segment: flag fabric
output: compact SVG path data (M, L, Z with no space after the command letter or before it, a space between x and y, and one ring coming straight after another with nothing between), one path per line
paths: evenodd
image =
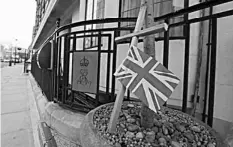
M174 74L167 69L160 63L154 59L150 56L146 54L136 47L135 46L131 46L128 52L127 56L123 61L114 74L117 79L128 89L133 93L146 105L152 110L156 112L160 110L160 106L164 104L168 99L178 84L179 80Z

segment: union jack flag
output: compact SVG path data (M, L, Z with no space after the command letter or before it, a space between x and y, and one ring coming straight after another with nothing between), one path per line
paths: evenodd
M160 63L134 46L131 46L130 48L127 56L123 61L114 74L117 79L128 89L138 97L145 104L152 110L155 112L160 109L160 105L163 105L168 99L172 93L179 82L179 80L173 73L168 70Z

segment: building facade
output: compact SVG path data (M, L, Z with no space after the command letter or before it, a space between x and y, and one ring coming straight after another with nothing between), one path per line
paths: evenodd
M169 39L166 43L164 39L167 35L164 33L155 34L156 59L164 64L165 53L164 48L169 43L169 51L167 63L168 69L175 73L181 80L179 85L166 104L171 107L181 109L184 97L184 92L186 89L187 104L187 108L192 108L193 103L192 98L195 92L196 77L197 73L198 61L202 56L202 61L200 65L199 100L197 107L197 112L201 114L205 108L207 110L203 114L207 114L209 104L212 99L205 93L211 93L208 81L210 82L209 75L213 74L210 69L212 62L208 61L210 56L208 52L210 28L209 20L205 20L200 22L190 23L189 28L189 51L186 55L186 37L187 33L186 26L182 25L170 28L168 33ZM61 26L84 21L98 19L130 17L137 17L140 6L140 0L53 0L37 0L37 9L34 29L33 30L31 48L37 50L41 48L45 42L54 32L57 28L56 22L59 17ZM232 48L233 30L230 23L233 22L233 15L225 17L218 18L216 36L217 34L216 45L217 49L214 87L213 126L219 133L225 137L233 121L233 73L233 60L232 56L233 52ZM171 13L175 12L194 5L199 4L199 0L191 0L187 3L183 0L153 0L153 12L155 18ZM170 18L169 24L182 22L186 19L193 19L218 13L233 9L233 2L228 3L219 5L212 8L212 12L208 9L198 11ZM86 30L100 29L118 27L134 27L136 22L119 22L121 23L90 24L63 30L60 35L72 32ZM106 87L106 73L109 72L107 68L107 56L101 53L100 68L100 75L99 90L103 92L107 88L111 91L113 87L116 93L120 90L120 85L117 80L114 87L110 86ZM98 38L95 36L76 39L76 50L93 50L98 48ZM127 54L129 43L122 43L117 45L115 66L118 67ZM101 39L101 48L113 48L113 42L110 47L107 40ZM61 48L61 61L64 61L64 48ZM120 36L125 35L131 31L121 31ZM108 82L111 83L115 80L111 75ZM126 93L125 96L130 95L130 97L137 98L133 94ZM69 77L72 77L72 67L69 70ZM138 45L139 48L143 48L143 44L141 41ZM84 35L96 35L95 33L89 32ZM154 22L157 24L164 22L164 20ZM61 69L65 70L65 65L61 64ZM188 76L184 76L184 72L188 70ZM69 78L68 83L72 84L72 78ZM209 101L204 103L206 96ZM188 55L188 65L185 59ZM111 65L115 62L111 59ZM94 97L92 93L87 95ZM200 48L202 48L202 51L199 55ZM185 69L185 63L187 65Z

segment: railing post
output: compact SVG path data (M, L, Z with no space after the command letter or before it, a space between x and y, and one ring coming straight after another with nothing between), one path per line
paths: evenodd
M182 112L186 112L187 111L187 107L188 91L188 82L189 76L188 78L189 70L189 53L190 37L190 24L187 23L188 19L188 14L185 14L184 16L184 20L186 24L185 23L184 29L185 43L184 60L184 67L183 84L183 93L182 108ZM185 1L184 6L186 9L189 5L189 1Z
M54 47L53 62L54 60L53 67L53 98L55 101L58 100L58 87L59 89L58 83L59 85L58 78L59 78L58 73L58 56L59 58L58 53L58 41L57 37L59 34L60 33L55 33L54 36ZM60 26L60 18L57 18L56 23L56 31Z

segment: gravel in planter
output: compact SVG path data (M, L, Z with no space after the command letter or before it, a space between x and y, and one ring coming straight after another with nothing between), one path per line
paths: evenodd
M109 144L113 145L117 147L216 147L216 139L205 127L198 123L193 120L192 118L185 115L176 110L168 111L167 108L163 108L159 113L154 115L154 127L147 129L141 127L140 120L140 103L128 102L130 103L123 103L119 118L117 124L116 133L112 133L107 132L107 128L110 118L113 107L112 105L107 105L101 108L94 113L93 123L99 135L103 136L107 141L108 139Z

